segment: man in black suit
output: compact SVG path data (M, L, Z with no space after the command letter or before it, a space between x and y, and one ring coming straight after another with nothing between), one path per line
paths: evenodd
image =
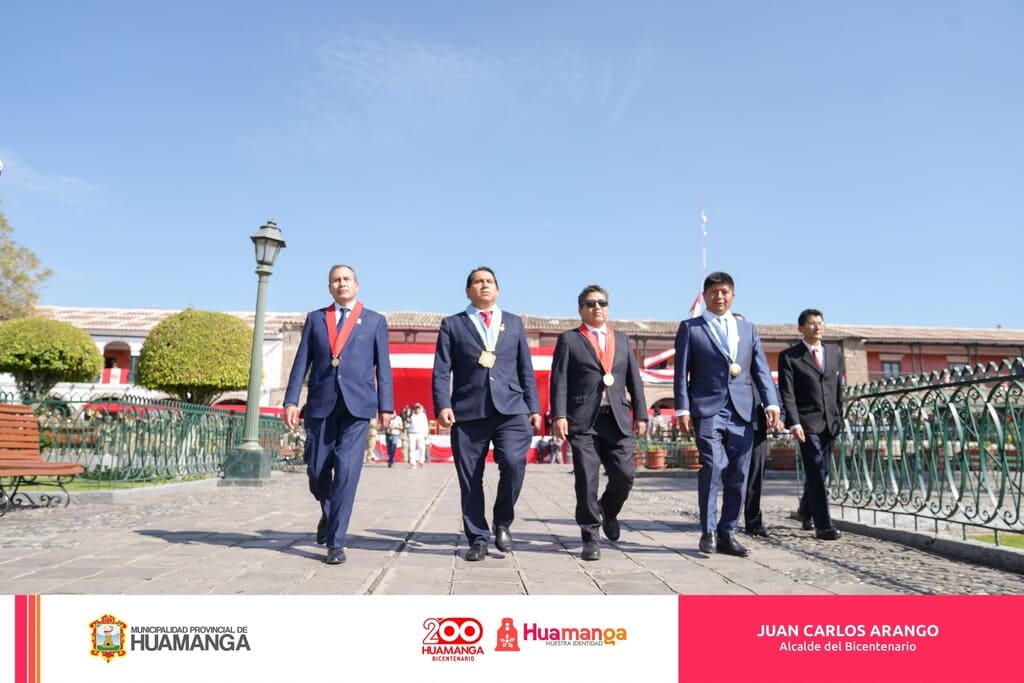
M569 439L573 452L576 501L575 518L580 527L583 542L582 559L591 561L600 559L599 527L603 528L607 539L617 541L621 534L617 518L632 488L635 474L635 461L632 451L632 434L644 434L647 423L647 411L638 367L626 333L613 331L607 324L609 299L606 290L596 285L589 285L578 295L578 305L582 323L580 327L564 332L558 338L553 356L550 389L553 435L559 439ZM598 499L600 469L603 464L609 479L604 494Z
M804 340L782 352L779 359L779 387L784 408L786 425L798 440L805 474L805 490L806 504L813 521L818 539L837 540L841 533L832 524L827 497L826 484L835 439L840 435L842 421L841 412L843 369L842 357L838 348L821 344L825 327L821 310L806 309L798 316L798 329Z
M744 505L744 531L749 535L767 538L771 535L764 524L761 506L761 497L768 450L768 432L764 407L755 387L755 412L752 449L747 481L747 487Z
M764 525L761 507L761 494L768 449L768 432L765 408L756 387L753 387L755 404L753 426L753 442L747 480L747 487L744 502L744 531L749 535L766 538L770 537L770 533ZM733 316L741 320L744 319L743 315L734 312Z
M465 560L478 561L485 559L491 534L485 515L483 479L487 453L492 442L500 475L493 510L495 547L504 552L513 550L513 540L509 530L514 517L514 507L522 487L533 430L540 431L541 419L537 385L522 321L519 317L501 310L496 304L499 292L495 274L489 267L477 267L467 277L466 294L472 304L466 310L446 318L441 323L435 353L432 378L433 400L439 426L451 429L451 444L460 486L464 530L470 545Z

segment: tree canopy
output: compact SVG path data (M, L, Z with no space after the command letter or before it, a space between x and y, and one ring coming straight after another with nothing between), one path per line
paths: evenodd
M29 315L34 311L38 298L38 290L52 272L43 267L35 254L27 248L19 245L13 239L13 229L8 223L4 214L0 211L0 321Z
M152 329L141 348L137 369L136 382L145 387L166 392L181 400L194 403L211 404L222 392L247 388L254 331L239 318L226 313L187 309L165 319Z
M68 323L37 317L23 317L0 323L0 372L7 372L13 375L23 400L29 401L44 397L57 382L82 382L94 380L103 366L103 356L88 333Z

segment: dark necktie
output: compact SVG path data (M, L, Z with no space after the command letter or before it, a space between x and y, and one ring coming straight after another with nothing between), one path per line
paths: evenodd
M350 310L346 307L340 307L340 315L338 315L337 324L337 330L340 332L343 326L344 322Z

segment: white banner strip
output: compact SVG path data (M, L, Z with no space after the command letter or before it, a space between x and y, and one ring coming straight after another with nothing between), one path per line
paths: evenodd
M41 680L95 681L104 683L236 681L247 683L316 680L355 682L504 681L576 680L584 672L594 672L595 680L632 680L642 671L645 683L677 681L678 596L84 596L48 595L42 597L41 632Z

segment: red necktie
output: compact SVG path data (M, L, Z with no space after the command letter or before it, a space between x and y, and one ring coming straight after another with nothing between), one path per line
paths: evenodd
M819 368L822 372L824 369L823 363L817 348L812 348L812 354L816 363Z
M490 323L491 319L492 311L481 311L480 314L483 319L484 325L485 327L489 328Z

